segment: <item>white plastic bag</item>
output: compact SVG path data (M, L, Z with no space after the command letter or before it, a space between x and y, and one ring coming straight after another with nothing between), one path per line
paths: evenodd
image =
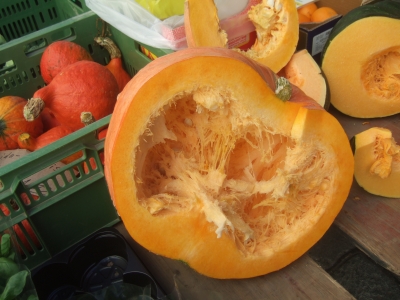
M144 8L133 0L85 0L87 6L103 20L131 38L139 42L156 48L178 50L186 47L186 38L174 39L167 39L164 32L166 28L174 29L184 25L183 16L173 16L164 20L160 20L154 16ZM246 7L248 0L215 0L220 20L230 17L240 12Z

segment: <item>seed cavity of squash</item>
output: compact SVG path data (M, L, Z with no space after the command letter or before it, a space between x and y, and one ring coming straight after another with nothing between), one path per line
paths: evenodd
M384 138L379 135L376 136L374 147L374 151L375 161L370 168L370 172L372 175L376 175L383 179L387 178L391 174L393 161L394 162L400 163L400 146L398 146L393 138Z
M288 14L283 7L281 0L264 0L260 3L253 6L248 12L248 16L254 25L257 33L257 43L252 46L251 48L246 51L235 49L240 52L245 52L248 57L255 59L267 56L270 52L274 51L279 44L278 42L285 33L285 27L287 22Z
M361 72L361 79L365 88L370 94L375 95L383 99L393 100L400 97L400 47L394 47L383 51L374 55L363 64Z
M239 251L246 255L260 255L295 238L295 234L317 222L325 208L326 200L335 196L334 180L339 176L333 149L321 144L317 139L297 140L288 134L280 133L265 119L258 119L247 110L245 103L236 100L235 96L222 88L217 89L204 87L177 95L165 106L153 115L142 135L134 155L135 166L133 175L137 189L137 200L152 216L161 218L170 214L197 211L213 226L217 238L226 235L233 240Z

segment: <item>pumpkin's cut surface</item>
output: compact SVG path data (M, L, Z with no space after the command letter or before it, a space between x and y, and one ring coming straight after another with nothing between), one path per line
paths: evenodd
M293 84L300 88L304 93L313 99L327 110L329 107L329 91L326 80L319 66L307 50L303 49L293 54L293 55L288 64L278 73L286 78Z
M248 12L248 16L254 25L257 33L257 38L253 46L246 51L234 49L277 72L286 65L295 51L298 42L299 34L299 24L296 4L294 0L263 0L258 4L253 6ZM227 47L228 37L226 32L220 28L219 23L218 12L213 0L186 0L184 17L185 19L185 30L188 47Z
M400 147L393 138L392 133L389 129L378 127L373 127L354 136L354 141L355 178L358 184L365 189L369 193L386 197L400 198Z
M381 117L395 114L400 112L400 34L400 0L386 0L377 3L358 7L342 17L332 30L323 52L322 69L328 81L331 96L330 100L332 105L344 114L360 118Z
M348 194L353 179L353 156L347 136L338 121L297 88L292 85L292 98L285 102L275 96L275 73L239 53L223 48L188 48L157 59L138 72L121 93L111 119L105 143L105 174L112 199L130 235L143 246L153 252L170 258L183 260L200 273L217 278L242 278L256 276L277 270L289 264L306 252L327 230L340 210Z

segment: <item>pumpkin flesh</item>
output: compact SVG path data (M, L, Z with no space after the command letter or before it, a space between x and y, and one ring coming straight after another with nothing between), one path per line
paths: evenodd
M238 53L223 49L208 51L191 49L177 52L140 71L121 93L109 127L105 147L105 160L106 176L111 196L126 227L133 238L149 250L167 257L183 260L200 273L217 278L241 278L257 276L282 268L302 255L323 235L342 206L350 187L352 175L352 156L350 148L338 144L338 140L348 140L338 122L320 107L312 109L304 108L302 104L285 102L277 99L260 71L255 70L251 62ZM221 71L230 76L228 81L221 75ZM332 124L323 130L319 124Z
M327 84L320 68L307 50L303 49L295 53L287 64L278 74L283 76L289 80L293 84L300 88L304 93L313 99L327 110L329 107L329 93Z
M400 68L400 36L394 33L400 32L400 6L398 1L386 0L358 7L342 17L331 32L322 54L322 69L327 79L330 90L330 100L333 106L343 113L358 118L371 118L389 116L400 112Z
M291 0L263 0L258 4L253 6L248 12L248 16L254 25L257 34L257 38L253 46L246 51L238 49L236 50L277 72L286 65L295 51L299 36L299 29L298 16L295 1ZM213 0L187 0L185 3L185 30L187 41L189 47L227 47L228 37L226 32L220 28L217 10Z
M354 155L355 165L355 178L358 184L365 189L369 193L386 197L391 197L400 198L400 188L398 183L400 182L400 147L393 138L391 131L385 128L374 127L355 135L355 151Z

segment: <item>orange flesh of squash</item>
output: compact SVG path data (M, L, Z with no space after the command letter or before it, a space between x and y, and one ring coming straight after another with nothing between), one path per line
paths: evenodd
M266 83L268 74L258 65L241 55L227 49L191 48L157 59L139 72L120 95L109 126L105 147L105 163L106 177L112 199L132 238L151 251L171 258L183 260L200 273L217 278L246 278L268 273L282 268L302 255L324 234L340 210L347 196L353 176L353 160L350 147L346 145L347 137L338 122L318 105L306 109L303 103L282 102Z
M254 5L248 12L248 16L255 26L257 38L253 46L246 51L238 49L234 49L277 72L288 62L295 51L298 42L299 34L299 24L296 4L294 0L262 0L258 5ZM189 47L227 47L228 37L225 31L220 28L219 23L218 12L213 0L187 0L185 3L185 29L187 41Z
M306 49L304 49L295 53L290 60L286 66L279 72L293 84L300 88L305 94L309 96L313 99L324 108L327 100L327 86L324 78L321 73L321 69Z
M330 90L330 103L343 113L358 118L369 118L389 116L400 112L400 35L392 33L400 31L400 20L382 17L367 17L359 20L351 24L331 41L324 55L322 63L322 69L327 79Z

